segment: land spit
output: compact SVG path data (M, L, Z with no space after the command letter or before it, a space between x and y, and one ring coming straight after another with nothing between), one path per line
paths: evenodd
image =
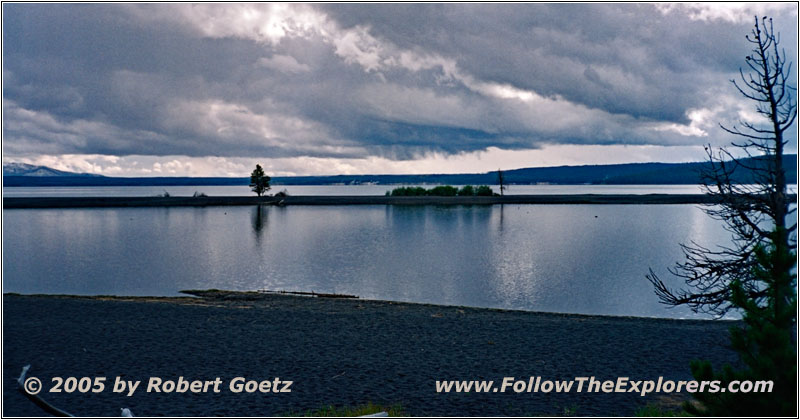
M205 197L9 197L3 198L3 209L28 208L122 207L214 206L271 205L452 205L537 204L712 204L719 201L716 197L703 194L569 194L567 195L516 195L494 196L457 196L453 197L425 196L290 196L283 197L231 196Z
M370 402L387 406L399 403L410 416L526 416L574 414L586 416L632 415L645 404L688 399L686 394L588 393L511 393L436 393L436 380L501 380L505 377L568 380L580 375L606 381L628 376L632 380L690 380L689 362L694 359L710 360L715 366L738 359L728 345L728 331L733 322L573 315L347 299L213 291L190 297L104 297L3 295L4 416L40 416L44 413L17 391L16 379L24 365L33 365L28 374L44 381L43 397L55 406L80 416L118 416L123 406L139 416L276 416L301 413L326 406L355 406ZM96 394L49 393L52 377L106 377L110 387L116 377L144 383L131 397L107 390ZM176 381L182 376L189 381L222 379L220 393L147 393L144 389L150 377ZM255 380L293 381L290 393L233 393L225 385L237 376Z

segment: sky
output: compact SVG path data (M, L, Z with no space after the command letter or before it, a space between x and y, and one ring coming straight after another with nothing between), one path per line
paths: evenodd
M2 117L3 163L20 162L113 176L247 176L257 162L272 176L303 175L482 172L525 167L657 161L679 162L704 160L704 145L724 146L735 140L718 125L732 126L740 120L760 122L751 101L744 99L732 84L752 47L745 38L754 25L754 15L771 15L788 63L797 63L797 3L495 4L3 4L3 8ZM797 153L796 127L788 151Z

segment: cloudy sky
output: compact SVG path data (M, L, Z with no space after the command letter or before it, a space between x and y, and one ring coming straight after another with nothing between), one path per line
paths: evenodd
M3 161L41 164L60 169L117 176L246 176L257 162L273 175L476 172L532 166L653 161L702 161L704 144L724 145L732 140L717 125L754 117L753 104L743 99L731 84L751 47L745 39L756 14L774 16L788 61L797 63L797 4L360 4L82 4L7 4L3 4ZM798 148L794 133L790 152Z

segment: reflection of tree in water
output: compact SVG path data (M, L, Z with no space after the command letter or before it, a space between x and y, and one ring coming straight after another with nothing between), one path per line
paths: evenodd
M259 241L262 234L262 230L268 225L268 211L265 206L261 205L257 205L253 211L252 222L253 228L257 241Z
M499 225L499 230L502 235L503 230L504 212L504 204L501 203L500 206Z

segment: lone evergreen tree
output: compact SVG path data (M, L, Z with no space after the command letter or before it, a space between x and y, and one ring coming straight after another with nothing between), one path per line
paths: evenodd
M796 276L796 224L786 220L796 210L791 210L783 161L784 147L787 143L783 135L793 124L797 115L796 88L787 84L791 65L786 65L783 51L778 49L779 39L774 32L771 19L756 17L754 29L746 38L753 46L752 54L745 58L751 71L747 74L740 70L741 81L731 81L744 97L756 103L756 110L762 119L755 121L740 121L740 127L720 127L727 132L740 137L733 145L748 159L738 158L724 148L717 152L707 147L710 169L702 174L704 191L717 198L719 203L704 209L710 216L724 222L728 231L733 234L733 244L715 251L696 244L682 245L685 261L669 271L686 281L687 289L675 291L667 287L651 269L649 277L662 303L673 306L687 305L695 311L721 316L733 309L742 312L744 326L731 328L731 345L740 354L741 366L734 368L728 365L716 373L708 362L694 361L691 368L697 380L719 380L725 389L733 381L772 381L771 393L696 393L700 405L686 404L686 410L694 414L717 416L797 416L796 315L797 311ZM753 182L744 184L732 181L744 173Z
M258 163L252 173L251 173L249 186L251 187L252 191L256 193L260 197L267 191L271 188L269 184L271 178L265 174L264 170Z

